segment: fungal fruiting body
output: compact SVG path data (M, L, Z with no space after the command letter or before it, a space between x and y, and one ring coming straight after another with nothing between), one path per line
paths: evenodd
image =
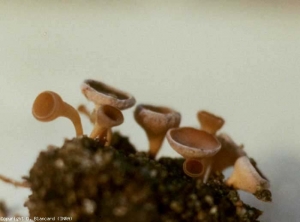
M62 100L62 99L57 93L50 91L46 91L41 93L36 97L36 98L33 104L32 109L32 113L35 118L40 121L44 122L48 122L53 120L57 118L58 117L65 117L71 120L75 128L76 134L78 136L82 135L83 131L81 121L78 112L70 105Z
M221 129L225 122L224 119L209 112L205 111L199 111L197 114L198 119L201 125L201 129L211 134L215 135L218 130Z
M123 110L132 107L135 103L135 98L130 94L103 83L99 81L88 79L83 82L81 86L81 90L84 95L86 98L94 103L96 107L100 105L104 105L104 104L112 106L121 110Z
M194 178L200 178L204 171L204 166L200 159L189 158L185 160L183 164L183 170L185 173L187 175Z
M112 127L117 126L123 123L124 119L122 112L116 108L108 105L103 105L98 108L96 115L96 119L94 128L90 135L90 138L95 138L99 137L101 141L101 139L108 135L108 131L110 131Z
M167 138L169 143L174 150L185 158L185 161L183 165L183 169L188 176L195 177L203 177L205 183L206 179L207 180L210 169L211 162L211 158L220 150L221 146L219 142L214 136L210 134L205 131L189 127L183 127L179 128L174 128L169 130L167 134ZM198 170L194 169L198 166L199 168Z
M221 148L219 152L215 155L215 163L212 168L216 171L222 172L224 170L229 167L234 166L235 163L238 158L247 155L245 151L244 150L242 145L238 145L234 142L230 136L224 133L220 133L222 134L217 135L217 138L221 144Z
M197 116L201 125L201 129L197 129L190 127L179 127L181 119L181 114L175 110L162 106L157 106L146 104L140 104L135 108L134 115L135 120L145 131L149 141L149 146L148 155L153 161L160 149L165 137L166 137L171 147L185 159L182 168L186 175L193 178L197 178L206 183L212 173L221 172L230 166L234 166L233 173L225 183L229 186L252 193L260 199L267 201L271 201L269 190L269 182L261 173L256 166L247 155L242 146L238 145L226 134L217 134L217 132L224 124L224 119L209 112L205 111L198 111ZM90 134L90 139L102 142L103 147L107 147L111 144L112 127L122 124L124 120L123 115L121 111L132 107L136 102L134 97L130 94L105 84L99 81L89 79L84 81L80 88L82 92L87 99L95 104L94 112L89 112L84 106L80 106L78 110L89 118L91 122L94 126ZM77 137L83 134L80 117L77 111L71 106L62 100L60 96L56 93L51 91L45 91L38 95L34 102L32 109L32 114L37 120L47 122L61 116L69 118L74 125ZM0 176L0 179L13 184L21 186L23 184Z
M237 189L243 190L252 193L260 199L266 201L271 201L270 193L268 190L270 186L269 182L261 173L256 167L254 167L246 153L243 148L243 145L238 145L233 141L231 137L224 133L222 133L216 136L218 140L221 144L221 149L210 160L209 169L213 171L217 171L221 172L227 168L233 166L234 169L232 174L226 182L227 185L232 186ZM212 134L212 135L216 135L216 132L223 126L225 121L220 117L206 111L200 111L197 115L201 125L202 129ZM265 194L262 198L261 194L263 191ZM207 179L205 177L204 181Z
M255 194L263 190L267 190L270 186L269 181L259 174L250 161L250 159L246 156L240 156L236 161L234 165L234 169L232 175L227 179L226 183L231 186L232 186L237 189L243 190L250 193Z
M223 118L215 115L207 111L198 111L197 116L201 126L200 130L189 127L179 127L181 116L179 113L167 107L144 104L139 104L134 111L134 117L136 121L146 132L149 142L149 149L148 153L151 158L155 158L166 136L171 147L186 159L183 164L183 171L190 177L200 178L206 183L211 173L217 171L221 172L230 166L234 166L234 170L232 174L226 182L228 185L254 194L269 188L269 182L251 162L242 146L238 145L226 134L222 133L217 135L217 131L223 126L225 122ZM86 79L81 86L81 91L88 100L92 101L95 105L93 112L89 112L84 106L80 106L78 110L89 118L94 127L90 134L90 138L97 138L107 146L110 145L111 137L112 133L111 128L121 124L124 120L121 110L127 109L135 105L135 98L130 94L96 80ZM70 119L73 123L75 127L77 136L83 134L80 118L77 111L71 106L63 101L59 95L50 91L45 91L38 96L35 100L32 111L35 118L41 121L50 121L60 116L64 116Z
M149 142L149 149L148 153L151 158L155 158L161 146L166 134L169 129L178 127L181 119L181 115L177 112L169 108L160 106L155 106L143 104L139 104L136 108L134 112L134 117L136 121L145 131L147 135Z
M80 109L85 115L87 115L92 123L95 121L95 125L91 135L93 138L95 133L99 127L99 121L101 121L97 115L99 114L98 110L104 110L102 106L107 105L115 108L114 112L112 108L108 109L113 112L112 115L116 112L115 109L123 110L127 109L131 107L135 104L135 98L130 94L98 81L90 79L88 79L83 82L81 86L81 90L83 94L87 99L95 104L95 107L92 113L90 114L85 107L81 106ZM106 145L110 145L111 136L112 132L111 129L107 130L105 135L101 135L104 136L106 141ZM108 112L107 110L106 115L110 115ZM94 119L98 119L97 121ZM104 138L100 138L101 140Z
M244 150L242 145L238 145L226 134L223 133L218 136L218 138L222 145L222 149L220 151L215 157L214 170L221 172L227 168L233 165L233 172L229 178L226 182L227 185L232 186L236 189L243 190L251 193L255 195L259 199L266 201L271 201L271 195L269 190L270 184L269 182L261 173L251 162L249 158ZM260 193L264 193L264 195L260 195Z
M256 221L261 213L260 211L243 203L236 190L227 186L223 181L223 175L219 173L212 174L208 183L202 183L199 179L195 179L185 176L182 170L182 158L163 157L158 159L149 158L146 152L139 152L131 145L129 141L118 133L113 134L112 146L103 147L98 141L85 136L68 140L60 147L54 147L49 150L41 152L30 171L29 181L31 185L31 193L25 204L31 217L58 217L62 215L68 217L72 216L72 222L93 222L97 221L130 222L148 222L219 221L226 222L239 221Z

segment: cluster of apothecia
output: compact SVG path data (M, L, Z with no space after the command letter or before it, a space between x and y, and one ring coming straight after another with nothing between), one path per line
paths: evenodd
M226 181L227 184L236 188L255 194L260 191L269 189L269 182L252 163L242 147L238 145L226 134L216 134L219 129L223 126L224 122L222 118L210 113L206 111L199 111L197 115L202 129L197 129L190 127L179 127L181 118L180 114L171 108L144 104L140 104L135 107L134 116L135 120L146 132L149 142L149 149L148 153L150 158L155 158L160 148L165 137L166 137L171 147L185 159L183 166L183 170L187 176L203 179L203 183L207 181L211 172L217 171L221 172L228 167L234 166L233 174ZM94 103L96 108L90 113L87 108L82 105L78 107L78 111L64 101L61 98L57 93L50 91L45 91L38 95L34 102L32 110L33 115L37 120L46 122L62 116L70 119L74 125L77 136L83 135L83 131L81 122L79 112L87 116L94 125L94 127L89 137L102 141L104 146L109 146L112 135L112 127L122 124L124 119L121 111L131 107L135 105L135 99L132 95L98 81L89 79L84 81L81 87L82 92L86 98Z

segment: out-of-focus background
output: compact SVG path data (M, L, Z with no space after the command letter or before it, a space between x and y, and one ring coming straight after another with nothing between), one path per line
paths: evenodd
M259 166L271 181L273 196L273 203L264 203L257 200L250 195L242 193L243 199L248 203L263 210L262 221L299 221L300 151L300 22L299 3L295 1L213 1L194 0L188 1L111 1L1 1L0 6L0 146L0 173L16 179L28 173L38 154L50 144L60 146L65 138L71 138L75 135L71 122L62 118L50 123L37 122L31 115L32 103L38 93L45 90L52 90L60 93L64 100L74 106L85 103L92 109L92 104L86 101L80 90L80 83L87 78L97 79L131 93L136 97L137 103L147 103L172 107L182 113L182 126L200 127L196 118L196 112L202 109L208 110L226 119L226 126L221 130L230 134L237 143L243 143L248 154L256 160ZM0 182L0 199L4 199L12 210L26 216L29 212L22 206L30 192L25 189L17 188ZM141 150L146 150L148 145L145 134L133 119L133 109L124 111L125 121L118 129L125 135ZM165 141L159 156L178 156ZM83 116L84 131L88 134L92 127Z

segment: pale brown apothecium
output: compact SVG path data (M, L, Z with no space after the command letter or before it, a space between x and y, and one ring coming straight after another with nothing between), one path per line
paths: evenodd
M226 180L227 185L232 186L236 189L238 189L246 191L251 193L254 194L262 190L267 189L270 187L269 182L268 180L264 178L259 174L250 161L250 159L246 156L240 156L236 161L234 165L234 169L232 174L227 181Z
M225 122L224 119L209 112L205 111L199 111L197 114L198 119L201 125L201 129L205 131L214 135L215 135L218 130L223 126Z
M191 159L186 159L183 164L183 170L185 174L193 178L196 178L201 177L204 171L204 166L201 160L197 159L189 158Z
M82 135L83 131L81 122L80 117L77 111L70 105L62 100L62 98L56 93L52 91L47 91L40 93L36 98L33 104L32 109L32 113L35 118L40 121L44 122L48 122L53 120L57 118L58 117L65 117L71 120L75 128L76 134L78 136Z
M147 135L149 142L149 150L148 152L150 157L155 158L161 146L166 134L169 129L174 128L179 126L181 119L181 115L177 112L169 108L160 106L156 106L141 104L136 107L134 114L134 117L136 121L145 131Z
M218 171L221 172L227 168L233 166L237 159L242 156L246 156L247 155L243 148L243 145L237 145L230 136L224 133L220 133L222 134L217 135L217 139L218 139L222 146L221 150L214 156L215 162L213 166L214 171Z
M214 156L221 148L221 145L217 139L212 135L202 130L200 130L190 127L182 127L178 128L170 129L167 134L167 138L172 148L186 159L189 158L201 158Z
M98 111L103 105L107 105L117 108L115 109L123 110L127 109L131 107L135 104L135 98L128 93L122 91L106 84L102 82L90 79L88 79L83 82L81 86L81 90L84 95L87 99L91 101L95 104L95 108L89 116L91 121L97 118L101 123L100 116L96 117ZM106 145L110 145L112 132L110 128L105 136L106 140ZM91 135L93 136L98 127L96 123Z
M167 139L172 148L186 159L183 165L183 169L187 175L194 175L194 173L188 171L189 168L187 164L190 164L190 161L195 159L202 163L202 167L199 163L198 166L204 169L201 172L199 169L199 173L192 177L199 177L204 175L205 179L206 180L210 172L212 162L211 158L221 149L221 145L217 139L212 135L202 130L195 129L191 127L183 127L179 128L170 129L167 133ZM193 161L194 165L197 162Z
M101 141L105 136L106 138L107 133L112 127L117 126L123 123L124 119L122 112L118 109L112 106L106 105L102 105L104 106L100 106L97 110L96 116L96 120L94 128L89 137L95 139L93 138L99 137Z
M109 105L118 108L119 110L123 110L132 107L135 103L135 98L131 95L128 93L124 92L106 84L102 83L102 82L90 79L87 79L82 83L81 88L82 93L84 94L86 98L94 103L96 107L100 105Z
M270 201L269 181L265 178L252 160L250 160L243 148L243 145L238 145L226 134L217 134L225 122L223 118L203 110L198 112L197 116L201 126L200 130L190 127L179 127L181 119L181 115L174 110L163 106L155 106L147 104L139 104L134 111L134 117L136 121L146 132L149 142L149 149L148 154L150 158L155 158L160 149L164 139L167 136L168 141L173 149L185 158L183 165L183 170L188 176L196 178L201 178L204 183L207 182L211 172L221 172L230 166L234 166L234 170L232 174L226 182L230 186L252 193L258 198L265 201ZM130 94L96 80L86 79L81 86L81 91L87 99L95 104L95 109L90 113L85 106L79 106L77 110L89 117L90 121L95 124L90 136L94 139L98 138L105 146L110 145L112 134L112 127L122 124L124 120L121 110L125 110L135 105L135 98ZM83 134L80 118L77 111L71 106L63 101L58 94L50 91L45 91L36 98L32 108L32 112L35 118L41 121L50 121L60 116L68 117L73 123L75 127L77 136ZM8 181L5 177L0 179ZM11 180L13 184L19 184Z

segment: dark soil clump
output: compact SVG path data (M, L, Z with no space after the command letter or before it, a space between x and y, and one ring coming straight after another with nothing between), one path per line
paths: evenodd
M30 172L28 179L31 187L32 193L25 205L29 208L30 218L37 217L72 217L72 221L95 222L174 222L185 221L189 222L198 221L217 222L236 221L255 222L262 212L245 204L240 200L237 191L226 186L223 182L223 175L219 173L213 174L207 183L203 184L200 180L190 178L183 173L182 167L183 159L163 158L156 160L149 158L146 153L136 151L127 139L118 134L114 134L111 147L103 147L101 142L84 137L67 140L61 148L55 147L50 147L45 151L41 152Z

